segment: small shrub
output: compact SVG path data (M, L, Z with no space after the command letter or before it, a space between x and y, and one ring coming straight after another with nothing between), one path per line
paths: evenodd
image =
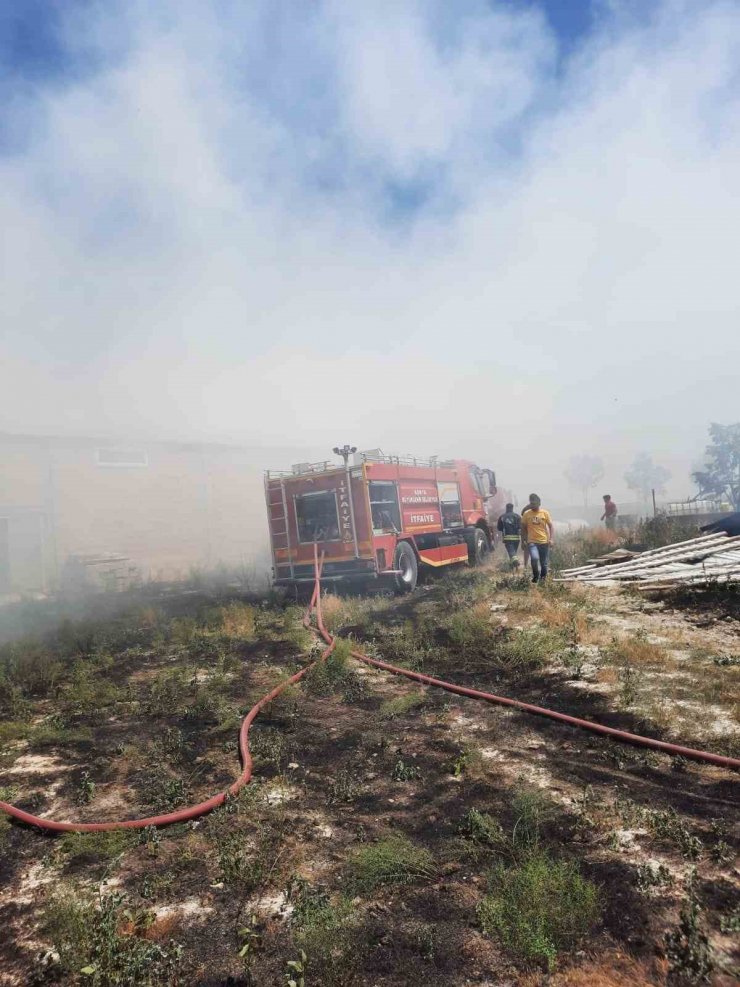
M101 897L97 906L94 899L74 896L71 892L63 892L54 896L46 907L44 919L44 931L54 944L59 971L76 980L82 974L83 982L99 987L108 987L113 984L128 987L162 987L176 983L182 955L181 946L171 941L165 944L148 941L143 936L153 919L153 913L125 908L125 898L117 894Z
M551 551L551 569L556 575L563 569L576 567L584 564L591 559L607 554L613 550L618 543L618 538L614 533L602 528L585 528L575 532L571 533L557 539Z
M0 706L13 712L13 704L20 701L18 697L46 697L54 691L64 675L65 665L47 646L35 639L26 639L0 646Z
M165 717L175 715L181 710L188 688L184 670L180 669L158 675L149 682L145 697L142 701L142 710L146 715L156 717Z
M491 875L491 889L478 908L478 916L484 931L498 939L506 950L517 960L525 965L539 964L553 970L559 954L573 949L591 929L600 914L597 888L582 876L574 863L555 860L544 854L536 854L512 866L498 866Z
M516 789L512 802L512 811L515 822L512 833L512 845L516 853L521 857L537 852L540 844L541 831L546 823L552 816L553 808L552 804L543 792L534 788L529 788L521 785Z
M635 528L632 534L632 540L648 549L658 548L684 541L699 535L697 523L688 519L670 517L659 514L654 517L642 519Z
M416 624L412 621L406 620L402 624L382 630L377 639L381 649L385 651L394 664L413 670L418 670L428 663L433 649L434 643L431 628L427 622Z
M700 916L701 910L691 881L689 885L689 894L681 909L677 928L665 934L665 947L670 966L667 982L672 985L689 985L705 983L709 981L714 965L707 936L700 927Z
M192 637L187 649L189 658L194 662L201 665L206 664L223 663L225 656L225 645L231 644L229 639L223 640L215 634L199 630Z
M479 751L473 745L464 745L446 765L446 770L456 778L460 778L464 775L474 775L479 772L483 764L483 760Z
M302 694L297 685L289 685L268 704L263 709L263 718L272 722L280 723L290 727L294 726L298 714L298 710Z
M546 628L532 627L501 636L497 641L492 656L495 665L511 674L517 675L538 669L561 651L565 643L562 634Z
M169 627L169 637L170 643L177 647L188 647L198 630L197 624L195 619L191 617L181 617L171 620Z
M488 654L492 651L496 638L500 633L500 628L492 622L489 604L484 602L468 608L455 610L446 622L446 626L450 642L459 652L462 657L480 657Z
M244 891L251 891L258 887L265 873L263 860L253 847L245 843L244 833L233 833L225 835L219 842L217 858L222 879L228 884L239 884Z
M324 889L314 887L298 877L299 891L294 884L289 894L294 906L291 922L296 949L309 958L305 963L310 974L310 982L323 987L344 987L357 982L371 945L358 919L357 912L345 897L333 903Z
M740 655L722 654L723 655L714 656L712 660L714 664L719 667L735 667L740 666Z
M631 665L625 665L620 668L618 673L619 689L619 704L622 709L627 709L635 704L639 697L643 678L643 674Z
M645 810L645 821L652 834L658 838L666 840L674 844L681 854L688 859L694 860L701 856L704 848L702 841L689 830L685 822L679 818L674 809L662 810Z
M284 770L292 753L292 746L290 741L282 731L270 727L263 727L250 732L250 749L260 768L264 765L271 766L278 772Z
M330 783L328 801L329 804L348 803L354 802L357 797L361 794L363 786L356 777L355 773L351 767L347 767L339 770Z
M276 825L268 821L261 822L256 829L245 821L227 811L209 819L209 834L215 839L216 859L223 880L240 887L240 892L251 892L258 888L274 871L283 831Z
M224 716L224 707L222 698L211 688L204 686L198 689L195 696L189 704L185 707L184 714L185 719L194 723L213 724L218 723Z
M86 805L90 803L94 797L96 785L91 779L88 771L83 771L78 786L76 799L78 804L82 805Z
M350 861L350 871L353 881L360 890L369 891L383 885L392 884L408 884L420 878L430 876L433 872L433 859L431 853L400 834L363 847L356 851Z
M64 690L65 706L68 714L94 716L98 716L103 709L121 701L124 696L123 691L108 678L97 673L106 671L105 667L97 668L80 660L73 667L71 678Z
M43 750L51 747L62 746L68 747L75 744L86 744L92 739L92 730L88 727L80 727L74 728L63 726L56 726L51 723L47 722L40 724L32 729L28 736L29 748L33 751Z
M421 774L420 770L417 765L404 762L400 757L395 763L391 773L391 776L394 781L401 782L416 780L420 778Z
M305 987L305 976L307 961L307 956L305 951L301 949L299 958L292 960L286 962L286 968L285 977L286 987Z
M30 728L26 722L9 720L5 722L0 723L0 748L4 748L8 744L26 737Z
M463 818L460 824L460 833L473 843L491 850L500 850L508 845L508 840L500 823L489 814L472 808Z
M328 892L324 887L311 885L309 881L300 875L294 875L290 880L286 889L286 897L293 907L291 921L297 925L301 925L321 923L332 917L333 910Z
M636 879L637 886L639 890L644 892L652 889L668 887L674 882L671 873L665 865L660 863L647 862L638 866L637 870Z
M319 661L317 665L313 667L304 680L308 693L318 695L330 695L342 689L350 676L355 674L350 665L350 659L351 644L345 640L338 640L333 652L324 660Z

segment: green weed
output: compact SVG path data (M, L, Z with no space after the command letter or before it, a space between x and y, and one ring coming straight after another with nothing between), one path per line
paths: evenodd
M493 663L510 674L521 674L541 667L564 648L564 640L562 634L557 631L539 627L533 627L502 636L497 640L493 653Z
M271 766L277 773L284 770L293 753L293 746L289 738L280 730L270 727L265 727L254 730L250 735L250 750L261 770L264 766Z
M356 777L355 771L349 766L339 770L331 781L329 788L329 795L327 800L329 804L346 803L354 802L361 793L363 789L362 783Z
M467 774L474 774L481 769L483 763L483 759L479 751L472 745L464 745L457 753L446 766L446 770L456 778L460 778Z
M714 966L712 955L707 936L700 926L701 911L691 879L687 898L681 908L678 926L665 935L665 951L670 965L668 977L668 983L672 985L690 985L708 982Z
M424 694L420 692L408 692L383 702L379 710L378 715L381 720L392 720L407 714L412 710L424 704L426 698Z
M76 801L80 805L86 805L90 803L94 797L96 786L91 779L88 771L83 771L77 789Z
M67 867L73 867L81 865L92 865L109 864L121 856L136 843L136 836L128 829L85 833L65 833L58 842L58 852Z
M544 853L537 853L512 866L499 865L492 871L489 892L479 906L478 915L484 931L497 938L505 949L518 961L526 965L543 965L549 970L553 969L559 955L576 947L596 922L600 909L597 888L581 875L576 865L570 862L553 860Z
M639 890L643 892L653 889L668 887L674 882L671 873L665 865L658 863L648 862L638 866L636 874L636 883Z
M399 782L405 782L414 780L418 780L421 776L421 772L417 765L404 762L400 757L394 764L391 774L392 780Z
M181 947L173 941L164 944L147 941L142 936L153 920L153 913L127 908L123 897L117 894L101 897L98 902L91 898L78 897L70 892L63 892L53 896L45 910L44 931L51 940L58 957L56 964L60 972L97 987L108 987L113 984L128 987L163 987L177 982L182 953Z
M414 843L404 836L398 834L372 844L366 845L355 852L350 861L349 868L352 881L360 890L370 891L380 886L390 884L408 884L420 878L431 876L434 869L432 856L430 852Z
M512 802L512 813L515 821L512 833L511 841L514 852L521 858L539 851L542 829L552 816L553 812L553 805L544 793L540 790L519 785L515 791Z
M460 824L459 831L467 839L478 846L493 851L500 851L508 846L508 839L500 823L489 814L473 808L466 813Z
M5 722L0 723L0 749L4 748L9 744L17 740L23 739L28 735L30 728L27 722L10 720Z
M305 974L307 962L307 956L305 951L301 949L299 958L295 960L287 961L285 977L287 987L305 987Z
M287 894L293 906L291 918L297 948L308 955L313 982L324 987L342 987L355 982L368 951L368 943L359 923L357 913L348 899L342 898L333 903L325 888L313 886L301 876L294 876L288 885Z
M181 668L163 673L151 679L147 686L144 697L141 701L142 712L148 716L160 718L177 715L182 708L185 697L188 691L187 677L184 669Z
M219 842L217 856L218 865L222 879L229 884L237 884L246 892L251 891L257 888L265 874L264 862L251 846L245 844L244 834L239 832L225 835Z
M345 688L348 682L356 673L350 664L351 660L350 653L352 647L350 641L338 639L336 646L331 654L324 660L318 662L310 671L303 681L309 694L327 696L335 693Z

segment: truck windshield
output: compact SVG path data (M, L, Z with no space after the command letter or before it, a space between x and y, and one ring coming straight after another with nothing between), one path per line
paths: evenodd
M317 491L295 496L295 505L299 542L304 543L331 541L335 541L340 539L336 496L333 490Z

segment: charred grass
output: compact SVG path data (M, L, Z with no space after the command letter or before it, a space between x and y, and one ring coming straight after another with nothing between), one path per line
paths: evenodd
M480 706L356 664L342 643L331 657L266 707L249 733L256 778L242 794L200 821L157 831L67 834L55 839L7 822L0 830L0 870L9 894L0 900L0 915L8 930L1 958L18 983L175 984L279 984L301 972L309 985L498 982L534 984L658 984L726 973L736 961L730 942L737 888L729 863L738 846L730 817L734 786L725 774L621 747L495 707ZM130 816L206 797L226 787L238 772L237 729L245 709L316 653L293 608L223 600L199 602L192 610L137 612L114 625L68 626L51 640L9 647L2 654L3 751L0 795L46 814L82 819ZM616 635L600 626L600 603L590 594L550 587L534 591L519 576L471 570L430 583L410 600L325 598L326 622L388 661L633 729L641 723L632 705L579 687L577 668L597 649L600 668L656 671L671 649L635 634Z

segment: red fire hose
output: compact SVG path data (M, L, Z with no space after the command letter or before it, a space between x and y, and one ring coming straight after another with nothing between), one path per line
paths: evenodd
M73 823L51 820L36 816L0 800L0 809L20 821L48 831L90 832L128 828L139 829L149 826L161 826L190 820L207 813L238 793L250 781L252 774L252 759L249 748L248 735L251 724L263 708L289 686L300 681L318 662L327 658L336 647L336 640L324 626L321 608L320 582L323 559L315 551L315 584L303 624L309 628L312 614L316 613L317 632L327 645L319 657L279 685L255 704L242 722L239 737L239 745L243 768L240 775L227 791L222 792L201 803L165 814L132 820L91 823ZM506 706L583 729L625 743L733 770L740 770L740 760L665 742L619 730L510 698L463 687L372 658L358 651L351 651L352 656L369 665L445 691L494 704Z
M242 722L239 735L239 746L242 763L242 772L228 790L220 793L203 802L168 813L144 818L108 822L74 823L46 819L27 812L11 804L0 801L0 810L24 823L49 831L62 832L90 832L123 829L141 829L150 826L162 826L191 820L205 814L223 804L229 797L233 797L251 780L253 763L249 748L248 735L252 723L263 708L289 686L301 680L318 662L328 657L336 646L333 639L317 659L280 684L256 703L248 713ZM304 619L304 625L309 626L312 612L316 609L319 621L321 617L319 591L321 567L323 562L323 558L316 560L316 582L311 600Z
M740 760L673 744L619 730L517 700L463 687L372 658L358 651L351 651L352 656L367 664L427 685L443 689L449 692L495 704L512 707L529 713L561 722L632 745L656 750L672 755L735 770L740 770ZM323 623L320 607L317 607L317 626L323 640L328 644L335 640L326 629ZM320 594L316 597L320 602Z

